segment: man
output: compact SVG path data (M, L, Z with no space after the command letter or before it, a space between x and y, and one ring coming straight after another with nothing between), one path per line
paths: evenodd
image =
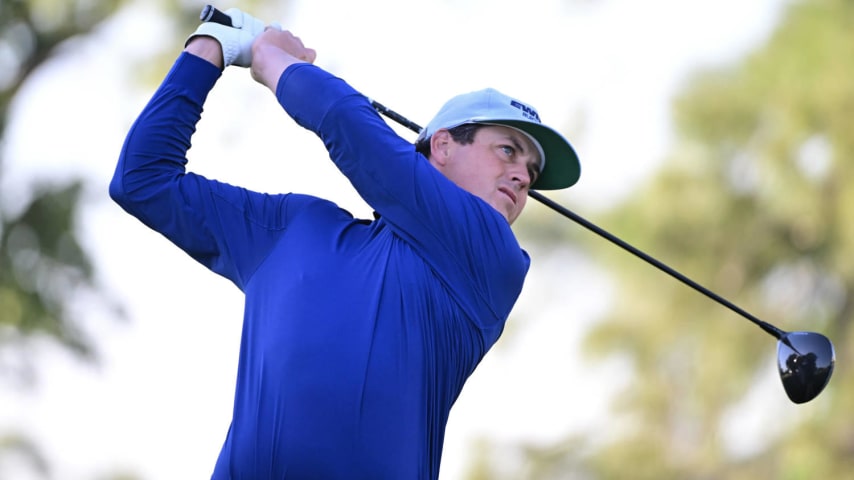
M470 374L497 339L520 292L530 261L509 227L523 209L531 184L545 189L564 188L578 180L579 166L573 149L561 135L540 124L535 109L490 89L460 96L447 103L419 137L418 150L391 130L364 97L344 82L312 64L316 54L289 32L267 27L234 8L228 12L238 29L210 24L200 26L128 134L109 191L116 202L213 271L228 278L245 293L246 300L232 422L213 472L214 479L437 479L448 412ZM218 182L185 171L186 154L206 97L227 65L251 66L252 77L272 91L286 112L299 124L322 138L330 157L379 217L373 221L359 220L326 200L299 194L266 195Z

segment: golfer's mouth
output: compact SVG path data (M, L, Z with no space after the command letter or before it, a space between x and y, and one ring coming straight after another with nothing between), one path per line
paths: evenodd
M517 203L517 197L515 193L510 189L506 187L499 187L498 191L509 197L514 205Z

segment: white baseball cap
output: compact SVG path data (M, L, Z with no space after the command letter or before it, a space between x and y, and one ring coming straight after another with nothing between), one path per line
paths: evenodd
M459 95L446 102L435 116L419 134L418 140L427 139L440 129L449 129L465 124L494 124L513 128L525 134L539 149L541 160L541 171L537 180L531 188L541 190L555 190L569 187L576 183L580 175L580 164L576 153L570 143L557 131L542 124L536 110L531 106L501 93L493 88L486 89Z

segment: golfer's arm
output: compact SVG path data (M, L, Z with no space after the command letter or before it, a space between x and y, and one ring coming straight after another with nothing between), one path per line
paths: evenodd
M208 224L194 213L207 206L205 200L211 196L200 191L206 184L199 178L185 176L186 155L207 95L221 75L221 71L205 60L191 54L182 54L134 123L126 136L109 190L110 195L121 207L153 229L163 234L197 257L213 257L218 247L207 230Z
M281 77L284 71L291 65L303 63L309 63L295 57L281 49L273 45L261 42L256 42L253 49L253 57L251 71L254 79L268 88L275 94Z
M223 52L221 46L218 41L211 37L203 36L197 36L190 40L190 42L185 48L185 52L195 55L208 61L221 69L224 69Z

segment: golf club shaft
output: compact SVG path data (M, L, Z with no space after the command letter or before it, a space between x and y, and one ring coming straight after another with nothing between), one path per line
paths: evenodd
M551 209L611 242L662 271L691 288L749 320L777 339L781 339L787 332L759 319L743 309L694 281L660 261L642 251L545 196L536 190L529 190L528 195ZM416 133L421 133L422 127L396 112L375 101L371 100L372 105L378 112ZM231 18L211 5L206 5L199 16L202 21L209 21L231 26Z
M546 197L539 192L531 189L528 195L557 212L636 256L704 295L754 323L777 339L781 338L786 332L768 323L761 320L724 298L694 281L660 261L642 251L559 204Z

